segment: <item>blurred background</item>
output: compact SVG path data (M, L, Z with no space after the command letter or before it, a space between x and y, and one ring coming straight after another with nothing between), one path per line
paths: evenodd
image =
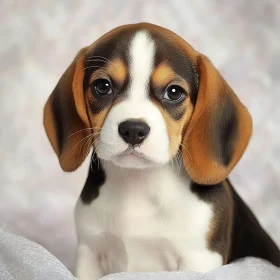
M210 58L249 109L254 119L254 135L244 156L232 173L230 177L236 189L253 210L261 223L280 246L280 69L280 0L240 0L230 1L214 0L210 1L172 0L168 1L134 0L105 1L105 0L65 1L24 1L0 0L0 125L0 225L41 244L72 270L75 256L75 234L73 216L73 209L85 181L89 160L75 173L63 173L56 157L46 137L42 122L43 105L62 74L80 48L90 44L112 28L125 24L146 21L166 27L179 34L197 49Z

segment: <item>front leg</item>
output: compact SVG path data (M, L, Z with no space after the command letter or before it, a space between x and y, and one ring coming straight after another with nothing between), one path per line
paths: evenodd
M75 275L79 280L96 280L104 276L105 275L101 265L100 259L97 253L94 253L87 245L83 244L79 244L77 250L76 268Z

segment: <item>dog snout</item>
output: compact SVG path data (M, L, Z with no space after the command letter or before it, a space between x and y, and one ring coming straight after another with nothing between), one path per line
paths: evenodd
M144 122L139 120L128 120L119 124L118 131L122 139L127 143L133 146L135 146L141 144L145 139L148 135L150 131L150 127Z

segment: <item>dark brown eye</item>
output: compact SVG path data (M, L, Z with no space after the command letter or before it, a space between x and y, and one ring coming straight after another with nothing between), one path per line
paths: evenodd
M184 89L179 86L175 85L171 85L173 86L168 87L164 95L164 99L166 99L172 101L179 101L183 98L186 93L185 93Z
M93 92L99 95L108 95L113 93L110 82L108 80L104 79L99 79L93 82L92 88Z

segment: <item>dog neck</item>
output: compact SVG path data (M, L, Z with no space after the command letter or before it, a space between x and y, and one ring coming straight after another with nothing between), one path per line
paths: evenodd
M114 196L123 195L125 196L137 192L137 190L143 194L169 192L169 190L177 186L183 186L188 188L190 186L191 180L184 167L182 161L171 161L167 164L156 167L145 168L143 169L123 168L116 165L112 162L101 160L93 153L91 164L86 182L81 193L81 199L85 204L89 204L100 195L100 192L105 192Z
M190 178L185 169L182 160L173 161L167 164L155 167L143 168L125 168L118 166L111 162L101 161L102 167L104 169L106 176L106 181L114 182L115 184L119 184L123 186L132 187L134 188L138 186L142 188L151 184L157 183L159 185L164 185L167 178L172 180L173 179L185 180L186 182L190 182Z

